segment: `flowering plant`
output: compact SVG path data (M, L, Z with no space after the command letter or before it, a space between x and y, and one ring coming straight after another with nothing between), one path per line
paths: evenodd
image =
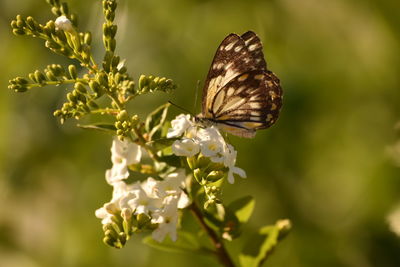
M237 150L227 142L216 126L206 127L198 123L189 115L182 114L170 121L168 117L169 103L157 108L144 119L140 117L127 107L128 102L141 95L158 91L168 92L176 88L172 80L160 77L141 75L137 87L128 72L125 63L115 52L117 27L114 23L117 2L113 0L102 0L105 20L103 27L103 42L105 51L101 65L96 62L92 55L92 41L90 32L80 32L77 23L77 16L69 11L68 5L57 0L47 0L56 18L42 25L31 17L24 18L19 15L11 23L14 34L30 36L43 39L46 47L53 52L75 60L79 65L70 64L67 68L57 64L51 64L42 71L37 70L29 74L28 78L18 77L9 81L9 88L17 92L25 92L33 88L51 85L72 84L73 88L66 96L66 102L53 113L62 123L68 119L73 118L77 120L93 114L99 114L113 119L114 123L109 124L99 123L78 126L84 129L106 131L114 136L111 148L111 157L112 167L105 172L106 181L113 189L111 200L98 209L95 213L103 225L105 244L117 248L122 248L135 233L152 233L143 240L148 245L161 249L192 252L201 251L216 257L224 266L259 266L265 261L280 240L290 230L290 221L281 219L273 225L263 227L256 235L259 241L256 246L246 246L236 259L229 254L224 243L241 237L242 227L249 219L256 201L250 196L243 197L229 204L225 204L222 198L222 190L225 181L233 185L236 176L247 178L244 170L236 166ZM181 222L185 213L191 213L197 220L200 226L197 230L181 228ZM200 229L210 238L206 241L197 234ZM139 179L145 175L146 179Z

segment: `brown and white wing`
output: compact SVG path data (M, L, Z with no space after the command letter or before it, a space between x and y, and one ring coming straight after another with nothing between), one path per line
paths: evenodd
M255 136L255 131L259 129L264 129L270 127L277 120L282 103L282 91L279 83L279 79L270 71L257 70L253 70L244 73L234 78L218 91L211 104L210 111L213 117L213 121L218 123L219 127L232 134L244 137L250 138Z
M266 62L264 57L263 50L263 46L260 39L259 38L253 31L247 31L247 32L241 35L241 37L244 41L247 49L249 53L252 57L254 61L254 63L255 69L260 70L267 70Z
M202 115L206 118L212 118L210 111L211 103L218 91L234 78L241 74L251 70L255 70L257 65L252 55L246 46L245 40L241 37L233 33L229 35L222 41L217 50L209 70L203 90L202 107Z

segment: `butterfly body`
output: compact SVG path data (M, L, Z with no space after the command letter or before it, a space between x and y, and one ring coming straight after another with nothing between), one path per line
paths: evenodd
M202 109L202 113L197 116L197 120L207 124L214 124L223 130L234 135L247 138L254 138L256 130L268 128L277 120L282 103L282 90L280 86L279 80L271 71L267 70L266 64L262 50L262 45L260 40L254 32L248 31L242 35L230 34L223 40L217 50L210 68L203 90Z

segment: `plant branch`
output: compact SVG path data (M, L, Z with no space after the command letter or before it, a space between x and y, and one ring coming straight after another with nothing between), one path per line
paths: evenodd
M219 260L224 266L229 267L233 267L235 266L226 249L224 245L222 240L218 237L217 233L207 225L203 217L203 215L200 209L194 201L189 207L193 214L198 220L201 226L205 231L210 238L215 248L215 253Z

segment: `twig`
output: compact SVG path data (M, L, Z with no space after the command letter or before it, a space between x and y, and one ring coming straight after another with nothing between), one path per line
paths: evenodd
M235 266L226 249L223 243L223 242L214 231L214 230L209 227L206 223L203 217L203 215L200 209L194 201L189 207L193 214L198 220L201 226L206 232L210 238L216 250L215 253L221 263L222 264L227 267L235 267Z

